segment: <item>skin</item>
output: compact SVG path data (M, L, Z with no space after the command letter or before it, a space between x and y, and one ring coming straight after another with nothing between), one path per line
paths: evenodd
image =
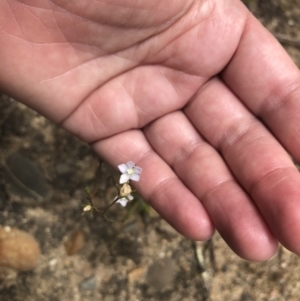
M259 261L269 259L276 251L278 242L296 254L300 253L300 177L287 152L300 161L300 105L299 70L279 44L238 0L154 0L150 1L132 0L0 0L0 89L44 115L91 145L96 152L113 166L130 161L143 168L141 179L135 186L142 196L172 225L182 234L192 239L203 240L210 238L216 228L230 247L242 258Z

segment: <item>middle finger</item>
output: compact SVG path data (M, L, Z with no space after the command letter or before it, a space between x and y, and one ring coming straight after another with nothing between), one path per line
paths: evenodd
M167 115L157 120L145 128L144 132L151 145L167 163L171 165L177 174L181 179L201 201L211 217L217 229L233 250L239 255L244 258L252 260L263 260L267 259L274 254L277 244L264 221L246 193L237 183L229 170L217 151L206 142L201 137L181 110Z

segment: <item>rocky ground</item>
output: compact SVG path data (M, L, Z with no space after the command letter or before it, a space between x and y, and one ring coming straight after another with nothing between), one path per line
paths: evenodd
M140 198L130 216L124 224L107 222L99 215L82 214L82 208L86 203L85 185L93 188L96 182L98 189L93 201L97 204L108 203L115 194L114 187L106 185L106 179L115 172L106 165L97 176L98 159L87 146L24 106L3 95L0 102L0 226L0 242L0 264L4 257L12 268L0 267L0 301L91 301L95 300L112 301L160 300L183 301L213 301L300 300L300 258L281 247L273 259L265 263L252 263L240 259L227 247L217 233L211 241L204 243L195 243L179 235L152 210L148 210ZM270 1L248 0L247 5L261 21L283 44L296 63L300 66L300 0L274 0ZM110 213L115 217L120 211L116 206ZM29 234L38 242L40 250L34 249L35 240ZM28 244L35 252L26 252ZM12 250L12 241L19 247ZM26 232L16 232L15 227Z

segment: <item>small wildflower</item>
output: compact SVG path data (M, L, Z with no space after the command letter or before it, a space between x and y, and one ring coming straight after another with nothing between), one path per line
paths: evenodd
M124 207L126 206L128 202L133 200L135 198L130 194L126 195L128 196L122 198L117 201L117 203L119 203ZM118 197L118 196L114 199L116 200Z
M121 184L123 184L129 181L130 180L135 181L139 181L141 172L142 172L142 168L139 167L134 165L134 163L130 161L125 164L124 163L117 166L122 174L119 182Z
M83 215L88 212L92 215L93 215L94 207L91 205L85 205L84 207L83 205L82 214Z
M83 211L86 212L91 211L92 210L92 206L90 205L86 205L85 207L84 205Z

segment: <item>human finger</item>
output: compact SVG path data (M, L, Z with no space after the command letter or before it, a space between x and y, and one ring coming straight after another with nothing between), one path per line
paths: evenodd
M161 116L184 106L188 100L207 79L200 77L187 74L161 66L141 66L127 72L113 79L94 92L80 104L68 118L63 122L62 126L83 140L90 143L131 129L144 127L148 123Z
M255 206L249 197L236 181L221 157L216 150L207 143L198 133L191 124L182 111L178 111L169 114L155 121L145 128L146 136L150 143L158 153L174 170L181 179L199 199L212 219L216 228L231 248L240 256L249 260L265 260L271 257L277 249L277 242L272 234ZM189 217L192 219L197 218L196 215Z
M300 244L295 238L295 234L300 234L300 226L299 222L300 212L300 176L292 161L284 149L258 119L255 118L239 100L219 79L216 78L201 88L195 97L185 109L187 116L198 130L208 141L214 147L219 151L237 180L250 196L255 203L271 230L280 242L293 251L299 254Z

